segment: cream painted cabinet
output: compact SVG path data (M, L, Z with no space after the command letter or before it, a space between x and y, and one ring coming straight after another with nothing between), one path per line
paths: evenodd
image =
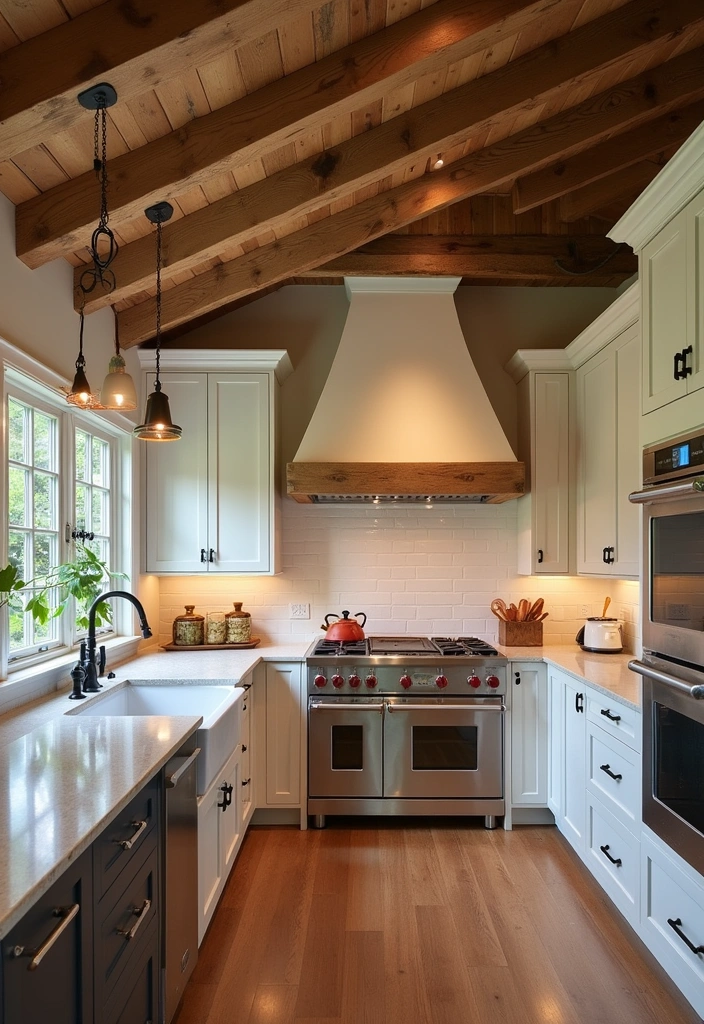
M586 685L563 672L550 667L548 680L549 720L548 779L548 805L555 815L556 824L574 848L581 854L585 841L587 808L586 789Z
M223 890L234 861L242 834L239 791L240 787L240 749L238 745L231 757L205 794L198 801L198 874L199 946L202 941Z
M570 545L574 548L570 518L571 506L570 483L570 447L572 440L570 405L573 373L567 370L555 372L529 370L518 382L519 428L519 457L526 465L528 492L518 500L518 572L522 574L568 574L571 569ZM534 354L521 351L508 366L515 379L531 362Z
M187 360L172 354L161 374L163 390L169 397L172 419L184 429L180 440L168 443L146 443L141 447L144 463L144 571L158 574L185 573L272 574L277 571L275 517L278 506L275 482L275 440L276 362L258 361L273 368L259 372L191 369L199 360L190 352ZM148 391L153 388L154 374L147 372L145 382ZM169 369L169 361L174 361L178 369ZM204 351L203 362L209 364Z
M271 663L266 665L266 806L301 805L301 744L303 713L303 702L301 690L301 663Z
M704 270L704 192L701 192L645 245L640 255L643 325L643 413L647 414L704 387L704 312L702 300L702 274Z
M640 334L635 322L577 369L577 567L580 574L624 576L639 576L639 522L637 508L628 502L628 493L638 489L640 481L639 408L638 397Z
M547 803L548 731L548 690L546 665L541 662L511 662L509 678L511 689L511 804L517 806L545 807Z
M555 816L556 820L562 816L563 804L564 769L564 744L563 727L565 694L562 675L553 666L548 666L547 678L548 756L547 805Z

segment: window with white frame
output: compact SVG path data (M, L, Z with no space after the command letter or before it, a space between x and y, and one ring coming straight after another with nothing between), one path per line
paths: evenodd
M37 384L23 388L20 375L14 372L6 380L8 560L18 568L21 578L30 581L45 576L49 569L74 560L79 545L86 544L113 572L125 568L117 563L121 549L118 513L125 514L125 503L113 501L114 488L119 482L121 459L120 433L95 415L74 410ZM9 608L8 668L22 667L34 660L52 657L84 636L87 607L75 602L60 616L41 625L24 608L33 591L31 587L12 598ZM53 591L49 602L55 609L59 595ZM112 633L115 626L106 626L100 632ZM106 580L103 590L111 588Z

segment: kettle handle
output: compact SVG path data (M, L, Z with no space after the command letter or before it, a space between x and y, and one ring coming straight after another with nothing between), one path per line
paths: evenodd
M581 645L584 641L585 628L586 627L582 626L575 638L575 642Z
M363 612L358 612L360 613L355 613L355 618L359 619L358 618L362 615L363 619L361 626L363 629L365 625L367 620L367 615Z
M324 616L324 620L326 628L330 626L328 619L333 618L337 619L339 617L334 613L329 613Z

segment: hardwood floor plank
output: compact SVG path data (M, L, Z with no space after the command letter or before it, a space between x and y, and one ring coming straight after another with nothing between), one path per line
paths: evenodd
M438 906L447 904L447 892L442 874L440 870L432 831L425 827L411 827L403 831L406 856L406 868L410 884L410 895L415 906L427 905Z
M378 830L365 830L352 831L350 838L349 895L347 909L346 930L350 932L374 932L383 930L382 884L381 875L381 862Z
M347 893L322 892L313 894L295 1012L296 1017L335 1017L340 1015L342 1004L345 934L341 925L345 920Z
M272 985L262 984L257 989L250 1014L248 1018L248 1024L289 1024L293 1024L297 992L297 985Z
M485 1017L481 1014L476 1002L468 974L465 969L455 932L450 907L421 905L415 907L420 945L419 950L424 983L431 1008L433 1024L456 1024L461 1021L484 1021Z
M384 939L382 931L348 931L345 936L344 961L345 965L341 1016L344 1024L385 1024L384 976Z

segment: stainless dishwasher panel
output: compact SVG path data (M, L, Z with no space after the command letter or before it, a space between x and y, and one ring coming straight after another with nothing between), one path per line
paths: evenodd
M165 765L165 829L164 850L163 933L164 937L162 983L162 1024L170 1024L197 961L198 953L198 884L196 766L200 748L196 748L190 753L177 755Z

